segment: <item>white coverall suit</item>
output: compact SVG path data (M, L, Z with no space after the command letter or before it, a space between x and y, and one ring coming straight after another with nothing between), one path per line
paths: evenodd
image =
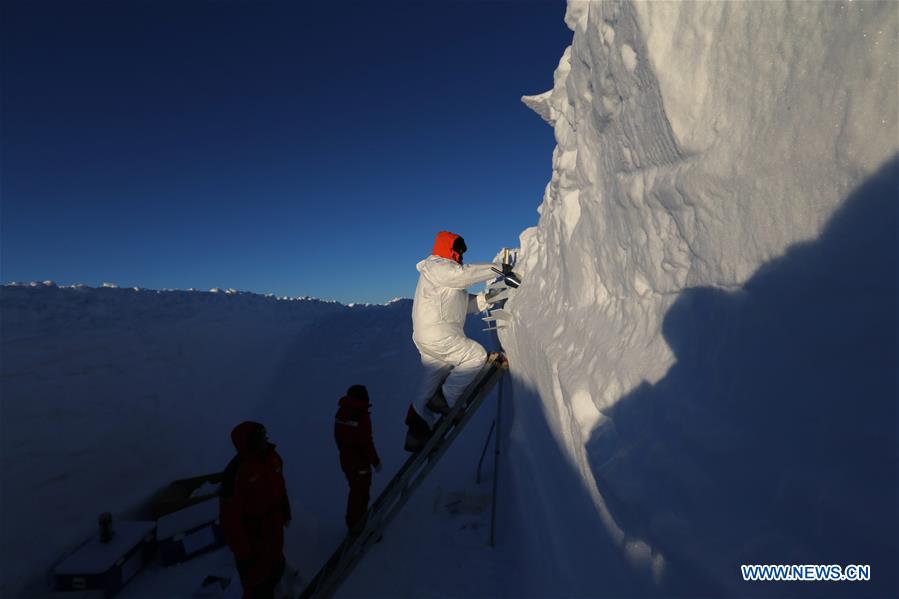
M493 264L460 264L453 260L433 255L416 265L420 275L413 302L413 341L420 352L424 372L419 391L413 403L414 409L432 428L440 417L425 406L443 382L443 395L451 408L486 362L487 352L480 344L466 337L463 329L467 314L485 310L488 306L483 294L474 295L467 292L469 286L494 278Z

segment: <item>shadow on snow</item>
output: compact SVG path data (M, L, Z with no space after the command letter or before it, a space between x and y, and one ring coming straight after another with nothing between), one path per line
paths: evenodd
M897 595L897 505L897 263L897 200L899 196L899 157L895 157L853 192L816 240L791 247L784 255L766 264L736 293L707 287L685 290L664 318L663 333L677 360L658 384L644 384L620 400L609 413L610 419L593 431L587 449L595 479L616 520L627 533L712 571L722 583L740 595L893 596ZM871 564L870 583L741 583L740 564Z

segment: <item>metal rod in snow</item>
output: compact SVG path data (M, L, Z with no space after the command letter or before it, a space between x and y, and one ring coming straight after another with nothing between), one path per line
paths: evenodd
M502 377L499 382L497 404L497 413L495 421L496 434L495 435L495 452L493 476L492 504L491 509L491 521L490 544L491 548L495 546L495 528L496 510L500 451L500 437L501 415L501 410L504 385Z
M476 484L480 484L482 464L486 454L494 429L496 423L495 418L489 430L488 435L485 441L484 447L481 454L477 469L476 476ZM499 383L500 385L503 383Z

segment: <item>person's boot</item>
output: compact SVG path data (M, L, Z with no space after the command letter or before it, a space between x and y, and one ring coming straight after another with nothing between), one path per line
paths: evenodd
M418 437L414 435L411 427L407 432L404 445L404 450L413 453L420 451L426 444L428 439L425 437Z
M425 420L415 412L414 408L410 405L405 422L408 427L405 441L404 450L411 452L416 452L422 449L426 444L432 433L430 428Z
M438 389L432 398L427 402L427 408L434 412L445 416L449 414L451 409L446 400L443 394L442 389Z

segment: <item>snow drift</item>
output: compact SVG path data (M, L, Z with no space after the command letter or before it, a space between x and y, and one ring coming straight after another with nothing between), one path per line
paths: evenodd
M585 553L621 554L660 589L751 594L843 593L856 596L896 594L897 532L897 242L897 10L893 3L569 2L565 19L575 33L557 68L553 90L522 99L554 127L557 144L537 226L522 233L520 263L525 283L509 306L516 320L502 335L516 379L515 484L541 487L530 509L543 512L527 533L536 552L552 546L553 565L575 593L597 590ZM750 585L739 578L740 563L871 563L874 579L864 585ZM555 460L527 447L531 434L554 435L570 471L554 492L539 483ZM561 501L578 506L585 528L602 528L602 536L578 535L557 516Z

